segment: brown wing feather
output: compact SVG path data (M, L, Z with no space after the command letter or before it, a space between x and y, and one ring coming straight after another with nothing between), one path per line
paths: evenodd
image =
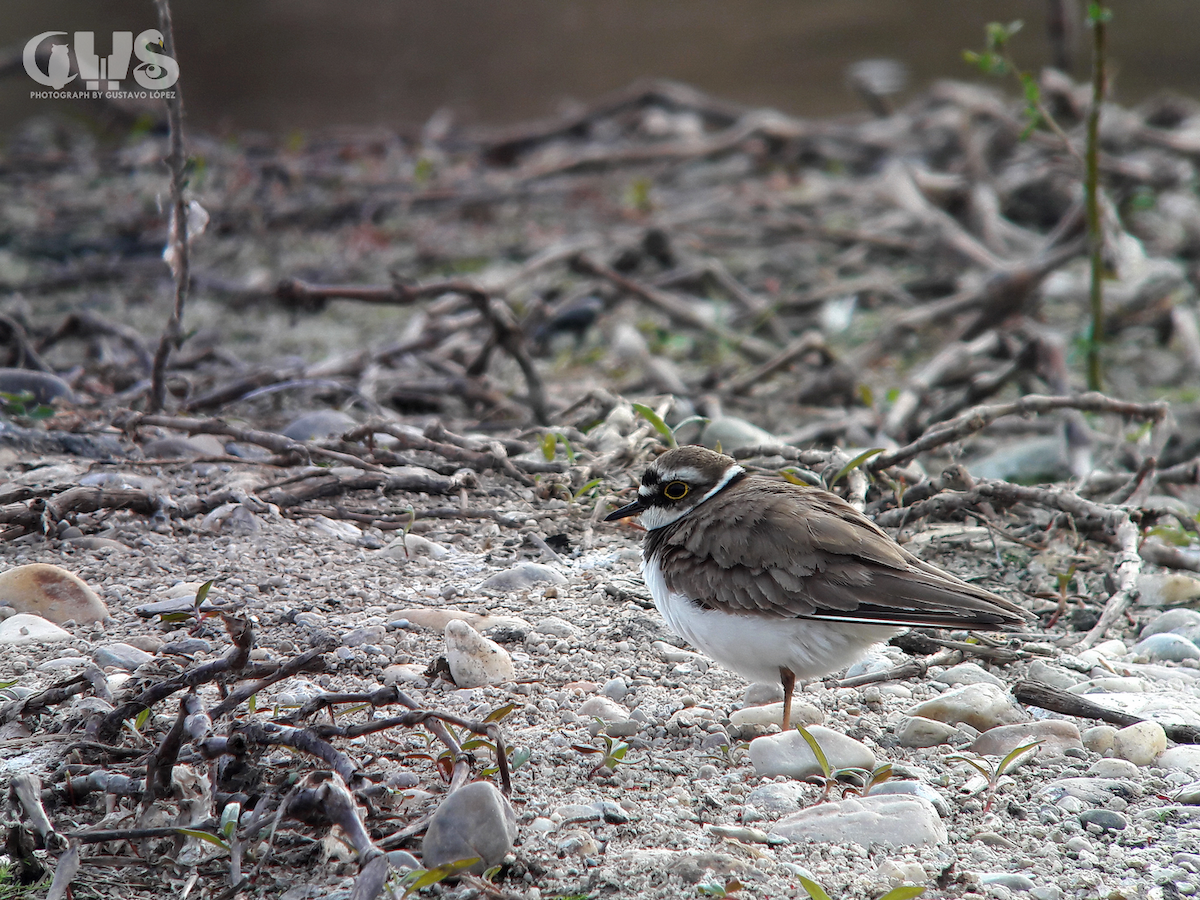
M903 549L867 518L833 494L751 475L705 502L696 512L646 535L646 553L658 552L668 587L713 607L731 611L800 617L869 620L896 624L954 627L1002 627L1020 624L1026 616L1016 604L923 562Z

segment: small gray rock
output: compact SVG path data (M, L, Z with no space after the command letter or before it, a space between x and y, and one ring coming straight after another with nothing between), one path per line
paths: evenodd
M628 693L628 688L623 678L611 678L601 688L601 694L618 703L624 700Z
M386 634L385 626L375 625L356 627L342 636L342 644L347 647L358 647L380 639Z
M743 419L730 416L721 416L710 421L703 430L700 442L706 447L713 448L720 444L723 452L728 453L738 448L774 444L778 442L778 438L761 428Z
M401 871L410 870L414 870L422 867L420 861L416 859L413 855L403 850L395 850L387 853L388 862L394 868Z
M1184 634L1187 630L1200 627L1200 611L1188 608L1174 608L1163 612L1146 625L1141 634L1142 639L1161 633L1173 633Z
M192 656L202 653L208 653L212 651L212 645L208 640L190 637L168 642L160 648L160 653L183 656Z
M584 702L579 709L579 715L589 718L598 718L607 723L626 721L629 717L629 711L612 700L605 696L593 696Z
M783 689L781 683L776 682L772 683L750 683L743 694L743 703L745 707L760 706L781 701L783 697Z
M564 584L567 580L558 570L547 565L527 562L491 575L479 584L476 589L503 592L512 592L531 589L538 584Z
M153 655L123 642L119 642L102 646L96 649L93 655L96 664L102 668L112 667L132 672L142 665L154 659Z
M1133 649L1134 654L1145 656L1152 661L1168 661L1181 662L1187 659L1200 659L1200 647L1181 635L1175 633L1165 632L1152 635L1141 640Z
M285 436L297 441L319 440L335 436L339 436L357 426L357 421L347 414L338 410L323 409L303 414L292 421L280 432Z
M1035 882L1027 876L1019 873L987 873L980 875L980 883L984 885L997 885L1008 888L1010 890L1024 892L1035 888Z
M974 663L963 662L933 676L934 680L951 686L984 683L1003 687L1003 682L998 678Z
M1038 756L1060 756L1069 748L1083 748L1078 727L1072 722L1054 719L1047 719L1039 721L1002 726L986 731L974 741L971 750L977 754L1003 757L1018 747L1036 741L1043 741L1031 754Z
M25 393L32 394L35 402L41 404L49 404L59 398L69 402L73 400L73 393L69 384L63 379L53 374L35 370L0 367L0 392L19 395Z
M1107 809L1091 809L1079 814L1080 823L1086 827L1090 825L1095 826L1103 831L1119 831L1127 827L1128 821L1125 816L1118 812Z
M507 800L490 782L474 782L464 786L445 798L431 817L423 843L423 865L428 868L463 859L477 857L481 860L468 870L479 876L489 867L500 863L512 847L517 833L515 813Z
M955 726L921 716L907 716L901 722L897 730L897 738L900 746L915 748L926 748L948 743L956 731Z
M746 803L765 813L776 815L783 815L796 812L803 802L807 792L803 785L793 782L769 783L755 788L746 795Z
M1030 665L1027 675L1028 680L1033 681L1063 690L1066 690L1083 680L1080 676L1061 666L1050 663L1040 659L1035 659Z

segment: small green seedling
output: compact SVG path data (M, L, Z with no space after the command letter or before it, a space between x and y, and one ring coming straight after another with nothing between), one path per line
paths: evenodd
M828 489L832 490L841 479L847 474L862 465L873 457L884 452L885 448L872 448L858 455L839 470L828 485Z
M553 461L557 454L557 447L561 444L567 457L568 461L572 466L575 462L576 454L568 438L560 432L546 432L541 439L541 447L543 455L547 462Z
M579 502L581 498L594 491L603 483L603 478L595 478L585 484L571 496L571 502L575 503Z
M48 419L54 415L54 408L45 404L38 403L34 394L28 391L23 391L18 393L0 392L0 412L13 417L37 421Z
M571 747L580 753L601 755L600 761L588 774L588 779L592 778L603 769L613 771L623 763L630 744L602 733L598 736L604 741L604 749L586 745L575 744ZM597 716L596 721L605 724Z
M911 900L922 895L926 889L917 885L904 884L894 888L877 900ZM803 876L797 876L800 882L812 900L832 900L827 892L816 882Z
M666 424L656 411L644 404L632 403L633 409L647 421L663 438L671 448L677 447L678 443L675 435L671 428Z
M205 841L214 845L226 852L230 852L230 843L223 837L204 830L185 828L176 828L175 833Z
M405 874L400 880L400 885L405 888L403 896L405 899L415 892L419 891L462 873L481 861L479 856L450 862L428 869L415 869Z
M829 800L834 787L847 781L852 782L841 791L843 797L853 793L865 797L873 787L889 779L892 772L891 764L885 764L870 770L859 767L847 767L833 769L815 736L802 725L795 726L812 751L822 771L821 775L810 776L807 781L822 787L823 793L820 802Z
M1041 744L1043 740L1039 739L1017 747L1012 750L997 763L993 765L986 757L972 758L962 754L956 754L945 757L947 762L961 762L970 766L986 780L986 801L982 812L988 813L993 805L997 788L1001 779L1015 762L1027 752Z

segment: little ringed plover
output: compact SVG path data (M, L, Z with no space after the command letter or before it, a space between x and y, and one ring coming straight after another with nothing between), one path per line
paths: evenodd
M716 661L754 682L781 682L784 692L783 729L788 731L794 682L828 674L854 663L871 646L910 626L998 630L1021 626L1030 616L1015 603L920 560L837 495L821 489L748 473L731 457L697 446L683 446L663 453L646 469L635 501L607 515L608 522L636 515L646 530L642 565L645 582L669 628Z

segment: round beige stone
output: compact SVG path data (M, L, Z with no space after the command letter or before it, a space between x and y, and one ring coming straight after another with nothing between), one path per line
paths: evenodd
M37 563L12 568L0 574L0 605L12 606L18 612L39 616L57 624L73 620L82 624L104 620L110 617L106 605L86 583L73 573L54 565Z

